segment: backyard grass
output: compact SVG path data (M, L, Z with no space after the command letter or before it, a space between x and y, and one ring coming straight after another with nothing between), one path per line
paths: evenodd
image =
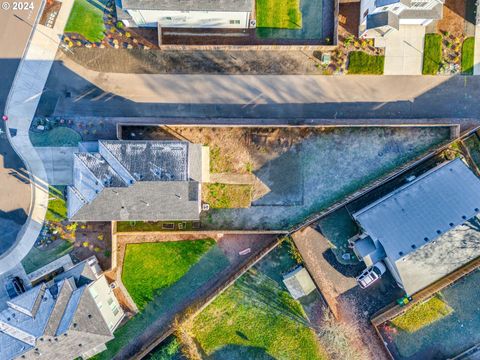
M211 239L203 239L205 240L163 242L157 243L127 244L122 274L122 280L130 295L141 311L148 302L152 301L156 292L172 285L185 275L188 271L201 257L206 252L216 243Z
M63 256L69 253L73 249L73 245L69 242L64 240L56 240L59 241L58 245L50 249L46 250L41 250L33 247L27 255L21 262L27 274L32 272Z
M425 302L415 305L405 313L392 320L391 323L396 327L409 333L413 333L427 326L452 313L453 309L438 296L435 296Z
M423 68L422 73L425 75L436 75L438 72L441 65L442 59L442 36L439 34L426 34L425 39L423 59Z
M370 55L364 52L360 51L353 51L349 53L348 74L367 74L382 75L384 70L384 56L378 56Z
M81 35L90 42L100 42L104 37L105 26L103 20L103 10L104 6L100 1L94 0L75 0L72 10L64 31L67 33L76 33Z
M46 215L46 220L53 222L59 222L67 218L67 211L66 200L63 193L64 187L62 186L52 187L54 186L49 186L49 198L48 207Z
M464 40L462 47L462 51L461 66L462 74L467 75L473 75L474 59L474 49L475 41L474 37L469 37Z
M186 359L182 355L180 347L180 342L176 337L172 336L166 340L162 343L160 347L150 353L145 359L148 360L177 360Z
M302 15L300 9L300 0L256 0L256 19L257 23L256 26L260 28L270 28L293 29L302 29Z
M81 135L72 129L66 127L60 126L47 131L41 132L30 132L30 139L33 145L37 147L64 146L77 146L82 140Z
M251 269L234 284L212 302L194 321L192 328L193 333L200 346L209 358L220 359L322 359L326 358L324 351L318 342L314 333L306 324L303 309L298 301L294 300L279 284L264 274L255 269Z
M248 208L251 203L252 186L250 185L228 184L214 183L212 184L207 184L202 188L203 192L202 197L203 201L209 204L211 208Z

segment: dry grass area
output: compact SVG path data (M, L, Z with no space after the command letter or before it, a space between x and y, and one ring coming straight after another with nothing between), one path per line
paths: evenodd
M299 143L310 137L310 136L328 132L328 129L314 128L256 128L204 127L200 128L196 127L170 127L171 130L182 137L193 143L200 143L210 146L210 169L212 173L225 173L244 174L251 173L276 158L290 150L294 145Z

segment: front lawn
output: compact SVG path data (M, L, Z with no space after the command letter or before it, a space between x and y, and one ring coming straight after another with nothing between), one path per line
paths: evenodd
M38 249L37 247L33 247L27 255L21 262L27 274L32 272L67 254L71 252L74 246L69 242L65 240L58 240L55 246L45 250Z
M469 37L464 40L462 47L462 51L461 66L462 74L467 75L473 75L474 61L474 52L475 38L473 37Z
M353 51L349 53L348 74L365 74L382 75L384 70L384 61L385 59L383 55L370 55L364 52L360 51Z
M250 185L224 184L214 183L212 184L206 184L203 188L203 192L202 197L203 201L209 204L211 208L248 208L251 203L252 186Z
M440 68L442 61L442 36L439 34L426 34L425 39L423 59L423 68L422 73L425 75L436 75Z
M122 281L139 309L143 309L147 303L153 300L156 292L172 285L185 275L188 271L201 257L206 252L216 243L211 239L203 239L205 240L179 241L155 243L127 244L122 274Z
M271 28L294 29L302 29L302 15L300 9L300 0L256 0L256 19L257 23L256 26L260 28Z
M251 269L234 284L218 297L193 321L193 333L198 343L209 358L216 359L304 359L326 359L324 351L320 346L314 333L307 325L304 312L299 302L295 300L275 281L256 269Z
M64 31L67 33L74 33L82 35L87 40L93 42L98 42L103 40L104 36L105 27L103 19L103 10L105 6L100 1L94 0L75 0L72 10Z
M46 215L46 220L53 222L59 222L67 218L67 211L66 200L63 193L64 187L62 186L52 187L54 186L49 186L49 196L48 207Z
M450 314L453 310L449 305L437 296L435 296L425 302L421 303L415 305L405 313L392 320L391 323L396 327L410 333L413 333L429 325Z

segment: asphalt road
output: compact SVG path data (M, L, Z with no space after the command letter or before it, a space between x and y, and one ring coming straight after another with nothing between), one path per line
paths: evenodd
M137 117L176 118L180 117L199 118L236 118L245 123L252 123L260 119L277 119L279 123L297 123L309 119L427 119L448 118L463 119L480 117L480 76L354 76L266 75L262 76L248 75L169 75L100 73L83 68L63 55L54 65L50 74L39 112L45 115L52 114L74 116Z
M41 0L28 0L27 2L29 9L23 10L13 10L14 6L18 7L20 3L25 3L14 0L0 0L0 64L1 68L0 75L0 110L3 115L5 103L7 97L20 60L21 59L32 30L32 25L39 12L41 5ZM5 11L4 6L10 8ZM29 8L31 3L33 8Z

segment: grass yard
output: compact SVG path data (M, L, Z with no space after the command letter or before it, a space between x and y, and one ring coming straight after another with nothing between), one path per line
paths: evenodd
M61 127L56 127L51 130L45 131L40 133L38 132L30 132L30 139L33 145L37 147L64 146L77 146L82 140L81 135L74 130L67 127Z
M423 68L422 73L425 75L436 75L438 72L442 62L442 36L439 34L426 34L425 39L423 59Z
M286 242L281 244L240 278L201 312L193 321L190 330L207 358L219 360L268 359L322 359L326 358L324 350L319 343L315 334L308 325L304 309L298 301L293 299L286 289L282 281L282 274L289 271L297 264L289 252L289 247Z
M202 189L202 200L210 205L211 208L246 208L250 207L251 202L252 186L250 185L224 184L214 183L204 185Z
M57 222L67 219L67 209L66 200L63 193L64 187L62 186L52 187L54 186L49 186L49 198L48 207L46 215L46 221Z
M27 274L32 272L63 256L67 254L73 250L73 246L70 242L63 240L57 240L58 244L54 247L50 249L46 250L41 250L33 247L27 255L21 262Z
M348 74L365 74L382 75L384 70L384 56L378 56L370 55L364 52L360 51L353 51L349 53Z
M139 309L143 309L147 303L153 300L156 292L172 285L185 275L188 271L201 257L206 252L216 243L211 239L204 240L153 243L131 244L127 244L122 274L122 280L129 293L135 302Z
M105 27L103 19L103 13L104 5L102 2L95 0L75 0L72 10L64 31L67 33L76 33L81 35L91 42L98 42L104 39L104 35Z
M178 360L187 359L181 354L180 343L176 337L172 336L166 340L157 348L144 358L147 360Z
M394 326L410 333L413 333L429 325L450 314L454 310L438 296L434 296L425 302L417 304L405 313L392 320L391 322Z
M300 0L256 0L256 13L257 27L262 28L302 29L302 15L300 9Z
M474 37L469 37L464 40L462 47L461 70L463 75L473 75L474 61L474 49L475 41Z

